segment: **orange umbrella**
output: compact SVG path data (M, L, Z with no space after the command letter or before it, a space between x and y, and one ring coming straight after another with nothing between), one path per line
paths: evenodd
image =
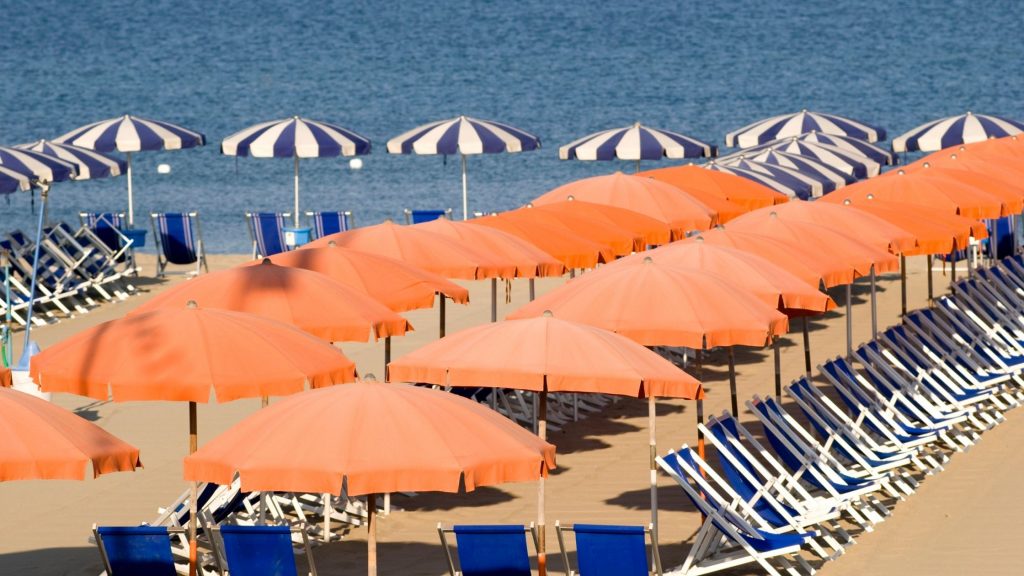
M557 259L570 269L595 267L599 263L612 261L615 257L611 248L605 244L595 242L565 230L564 226L552 224L522 217L520 213L505 212L500 214L468 220L468 224L485 226L501 230L526 240Z
M994 159L999 158L1015 158L1019 167L1024 160L1024 137L1015 135L999 138L993 138L986 140L960 146L958 150L968 150L972 153L980 157L990 158Z
M560 227L567 232L599 244L605 245L612 249L613 256L622 256L630 254L639 246L643 245L643 238L621 226L611 224L580 214L561 211L537 211L532 204L525 207L505 212L498 216L513 219L527 219L533 222L541 222L553 227Z
M836 260L806 244L797 244L768 236L720 227L698 235L708 244L731 247L759 256L788 271L812 286L823 285L828 288L852 282L858 275L850 266Z
M373 298L396 312L433 307L435 293L461 304L468 304L470 295L467 289L438 275L423 270L399 260L365 252L329 245L324 247L290 251L269 257L274 264L309 270L317 272Z
M946 178L936 177L918 173L909 173L902 169L870 179L861 181L830 193L833 202L849 199L853 200L864 199L869 195L881 200L903 202L937 208L949 213L972 218L998 218L1002 213L1002 203L999 198L973 187Z
M202 302L205 307L251 313L295 326L330 342L361 341L404 334L413 328L406 319L371 297L316 272L274 264L270 259L263 259L261 263L231 268L199 276L163 292L137 308L132 315L159 309L183 309L189 301Z
M707 230L717 222L717 217L710 208L691 197L679 193L677 187L647 178L617 172L609 175L581 179L556 188L533 200L533 204L538 206L567 200L571 196L577 200L616 206L642 213L666 223L672 228L673 239L681 239L691 230Z
M998 198L1002 201L1005 215L1019 215L1024 207L1024 189L1021 185L1019 179L1008 176L1006 172L991 172L973 171L954 162L949 162L935 166L930 163L924 163L906 168L910 172L950 179L968 186L981 190Z
M657 354L626 338L598 328L555 318L549 313L540 317L508 321L470 328L431 343L401 358L389 366L389 378L406 381L451 386L509 388L539 392L537 411L539 436L546 439L546 392L575 392L611 394L648 399L651 456L657 455L654 396L703 399L703 390L700 383ZM652 524L657 525L656 467L651 457Z
M344 485L349 496L368 495L368 574L376 575L376 494L406 491L432 491L459 492L461 484L469 492L479 486L539 480L555 465L555 448L491 409L464 398L432 389L396 384L361 383L297 394L245 419L185 459L185 479L229 484L237 472L243 491L284 491L340 494Z
M725 200L739 207L743 212L787 202L790 198L774 190L745 178L723 172L710 170L692 165L663 168L642 172L637 175L657 179L677 187L705 202L704 197L708 195ZM720 223L725 222L720 213Z
M290 394L303 390L306 385L314 388L354 381L355 365L333 346L297 328L255 315L224 310L204 309L190 303L179 309L159 309L106 322L77 334L40 352L31 359L30 374L43 391L72 393L102 400L111 398L115 401L164 400L189 401L190 454L197 449L197 402L208 402L212 390L220 402L250 397ZM190 500L190 563L194 568L196 559L195 530L197 485L193 482Z
M450 238L417 227L396 225L391 220L376 225L358 228L327 236L305 245L302 249L330 246L331 241L338 246L394 258L427 271L449 278L478 279L497 277L514 277L515 265L500 262L495 256L462 244Z
M0 445L0 482L6 481L40 479L85 480L85 469L91 463L94 478L109 472L132 471L141 466L138 449L118 439L101 428L76 415L46 401L18 391L0 388L0 434L5 439Z
M666 223L635 211L606 204L601 204L577 200L570 196L568 200L534 207L538 210L548 211L558 214L564 213L598 220L628 230L642 241L634 244L634 251L644 251L648 246L655 246L668 243L671 239L671 229Z

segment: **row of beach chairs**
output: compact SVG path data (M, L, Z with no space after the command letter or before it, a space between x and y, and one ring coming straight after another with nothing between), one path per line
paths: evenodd
M658 458L660 468L677 482L705 519L683 564L671 573L704 574L755 562L766 574L814 573L814 567L803 554L810 553L822 562L838 557L854 541L851 532L872 531L874 525L888 518L894 505L912 495L924 479L943 470L951 455L971 449L987 430L1003 422L1005 413L1024 401L1024 264L1019 256L1002 260L955 285L951 296L939 298L933 307L909 313L901 324L889 328L856 350L851 358L835 358L818 367L829 386L820 387L803 376L786 387L787 399L754 397L745 404L757 421L759 431L726 412L699 427L715 453L714 464L687 445Z

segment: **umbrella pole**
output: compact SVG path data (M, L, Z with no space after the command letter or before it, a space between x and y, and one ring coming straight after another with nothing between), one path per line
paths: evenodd
M951 268L950 288L952 288L956 281L956 255L957 247L954 242L954 247L950 254Z
M27 309L23 352L22 359L27 361L27 354L29 353L31 341L32 315L34 304L34 297L36 292L41 240L43 224L43 215L45 211L41 209L38 222L35 246L34 245L33 267L30 285L30 304ZM49 184L43 183L41 187L41 200L44 208L48 200Z
M728 356L729 378L731 398L731 407L733 416L738 418L738 406L736 380L734 350L733 346L728 346Z
M539 576L546 576L546 541L545 518L545 478L542 472L538 482L538 495L537 552L538 572ZM547 437L547 391L546 387L538 395L538 436L546 443Z
M901 253L900 258L901 288L901 315L906 317L907 311L907 289L906 266L906 259L905 255ZM929 255L929 288L930 290L931 277L930 266L931 262L931 258ZM874 331L877 335L877 330Z
M808 320L806 315L801 318L802 322L802 327L804 351L806 376L810 379L812 367L810 350L809 345L809 339Z
M933 273L932 269L933 263L933 257L930 253L927 257L927 261L928 273L927 279L928 295L928 304L931 305L933 300ZM904 312L905 314L905 307Z
M391 347L391 336L386 336L384 344L384 378L386 382L390 382L389 373L389 365L391 361L391 356L392 352Z
M2 355L3 365L8 366L13 365L13 360L10 347L11 342L12 326L11 290L10 277L10 270L9 255L6 250L0 250L0 263L2 263L4 274L4 294L6 306L5 313L5 320L3 332L0 338L0 344Z
M493 323L497 321L497 305L496 301L497 293L497 278L492 278L491 281L491 322Z
M535 298L535 278L529 278L529 300L532 302Z
M781 401L781 363L779 339L778 336L773 336L773 348L775 380L775 395L777 400Z
M648 397L648 406L650 457L650 478L651 508L652 540L657 543L658 525L658 508L657 485L657 465L656 461L657 455L656 430L656 405L654 396L649 389L646 390Z
M705 444L703 431L699 427L704 423L703 400L698 398L696 405L696 417L698 426L697 433L697 443L699 456L704 460L705 454ZM702 353L701 349L695 350L695 362L698 381L703 382Z
M293 220L295 228L298 228L300 219L299 214L299 158L297 154L294 157L294 213Z
M852 358L852 282L846 285L845 293L846 297L846 325L847 347L847 357L848 359Z
M445 319L446 315L445 308L446 306L445 297L443 294L439 294L440 299L439 308L439 337L442 338L445 336Z
M193 481L190 487L189 510L190 511L188 536L189 542L189 572L190 576L194 576L198 573L197 558L197 541L196 537L197 527L197 511L198 481ZM197 404L193 401L189 401L189 455L194 454L197 450L198 446L197 425Z
M132 180L132 156L131 152L126 152L126 163L127 167L126 171L128 194L128 219L129 229L134 227L133 191Z
M872 337L873 338L878 334L877 319L876 281L875 267L872 265L870 274L871 290L871 315ZM904 284L903 293L905 297L905 286Z
M378 520L376 512L376 494L370 494L367 496L368 514L368 523L367 558L368 576L377 576L377 528Z
M467 169L467 159L465 154L461 154L461 158L463 199L463 221L468 220L468 192Z

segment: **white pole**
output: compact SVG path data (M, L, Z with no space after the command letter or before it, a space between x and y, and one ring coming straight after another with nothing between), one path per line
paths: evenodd
M297 154L294 157L294 209L293 220L295 229L299 227L299 158Z
M467 170L467 163L466 154L461 154L462 172L462 180L463 202L463 220L468 220L468 193Z
M652 532L652 539L657 543L658 525L657 469L656 459L657 455L656 430L656 407L655 398L650 389L647 389L648 401L649 450L651 514Z
M132 156L131 152L126 152L127 174L128 198L128 220L129 228L133 228L134 226L133 192L132 181Z

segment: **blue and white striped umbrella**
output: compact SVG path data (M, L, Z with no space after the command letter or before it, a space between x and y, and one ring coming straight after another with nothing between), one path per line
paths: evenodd
M781 115L758 121L726 134L726 145L747 148L782 138L797 136L804 133L814 131L852 137L873 142L886 139L886 131L882 128L840 116L803 110L796 113Z
M848 152L865 156L879 164L892 165L897 164L897 156L888 150L858 138L824 133L814 131L799 135L798 140L832 146Z
M775 165L758 163L743 158L732 161L728 164L723 164L713 161L707 164L705 168L732 174L743 177L769 187L792 198L799 198L805 200L823 195L824 187L822 183L796 171Z
M17 148L28 150L52 156L75 165L77 172L75 180L84 180L118 176L124 173L126 169L126 162L120 159L88 149L67 144L61 144L45 140L39 140L33 143L18 145Z
M69 144L102 152L125 152L127 160L128 208L129 226L134 226L134 209L132 184L131 153L140 151L173 150L204 146L207 140L203 134L174 124L128 115L119 117L101 121L77 128L52 141L59 144Z
M659 160L663 158L679 159L688 158L714 157L718 152L715 146L683 134L649 127L636 123L632 126L607 130L588 135L559 148L559 158L563 160L574 159L589 161L598 160L607 161L619 159L636 161L639 168L639 160Z
M19 191L27 191L31 189L31 180L29 176L20 172L10 169L0 165L0 193L7 194Z
M0 146L0 165L6 168L25 175L32 181L45 184L69 180L76 176L77 170L74 164L46 154L14 147L6 147Z
M514 153L538 149L541 145L540 139L534 135L504 123L461 116L456 118L434 122L420 126L391 139L387 143L388 153L395 154L441 155L460 155L462 163L463 205L463 219L468 218L468 186L466 168L466 156L487 153Z
M769 150L805 157L821 163L835 170L859 179L877 176L880 172L881 165L868 157L832 146L804 140L794 136L794 138L773 141L750 149L745 149L728 156L718 159L725 162L741 155L750 158Z
M249 156L261 158L282 157L294 157L294 205L293 222L295 227L299 227L300 216L299 207L299 158L351 156L368 154L371 150L371 143L369 139L351 130L332 124L295 116L290 118L256 124L229 136L222 141L221 154L232 156Z
M906 132L892 141L893 152L924 151L937 151L948 147L1018 134L1024 131L1024 123L991 115L975 114L969 111L965 114L931 121Z
M822 183L823 187L823 193L827 193L856 181L855 177L851 174L840 172L815 159L804 156L782 152L778 150L767 150L747 159L751 162L776 166L795 171Z

